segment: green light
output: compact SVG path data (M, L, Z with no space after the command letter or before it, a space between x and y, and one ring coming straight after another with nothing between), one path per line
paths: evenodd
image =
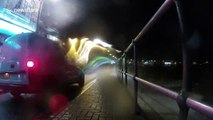
M93 68L97 68L102 65L107 64L112 64L113 63L114 65L115 61L110 58L101 56L97 56L99 57L95 57L92 61L88 62L90 63L86 65L88 66L85 66L83 70L85 71L85 70Z

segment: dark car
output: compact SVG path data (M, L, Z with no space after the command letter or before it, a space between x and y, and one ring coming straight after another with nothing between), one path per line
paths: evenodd
M0 89L4 92L9 92L16 96L22 93L34 93L41 92L48 89L53 88L57 88L65 85L69 85L71 83L78 83L81 88L84 84L84 73L74 64L68 63L65 58L65 54L57 42L48 39L40 36L34 33L24 33L9 38L4 41L0 48Z

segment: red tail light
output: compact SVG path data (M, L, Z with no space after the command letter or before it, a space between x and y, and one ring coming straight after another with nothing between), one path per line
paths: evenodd
M31 68L34 67L34 62L32 61L27 61L27 67Z

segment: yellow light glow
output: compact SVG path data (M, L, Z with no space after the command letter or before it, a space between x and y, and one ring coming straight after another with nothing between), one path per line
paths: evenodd
M77 52L79 55L80 51L82 51L82 50L84 46L85 42L89 40L88 38L84 38L82 39L81 39L79 48Z
M104 47L98 45L93 42L94 41L89 40L89 38L85 38L78 40L80 39L75 38L73 39L69 38L68 41L69 46L70 46L69 50L66 55L67 60L70 62L74 62L81 65L84 65L88 63L91 50L94 48L96 48L98 50L102 50L106 51L108 50Z

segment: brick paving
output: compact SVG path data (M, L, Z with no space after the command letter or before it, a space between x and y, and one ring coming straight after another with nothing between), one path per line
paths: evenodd
M141 117L136 117L133 113L134 110L132 101L133 101L130 96L126 92L124 87L116 80L112 78L107 78L108 80L101 79L97 79L94 83L89 89L69 103L69 106L62 112L56 116L51 118L51 119L56 120L132 120L141 119Z
M110 110L111 104L104 100L104 96L101 95L100 91L98 91L99 87L97 83L93 84L91 88L90 88L84 93L75 99L71 102L69 107L64 111L56 116L53 120L111 120L113 119L113 115L111 111Z

